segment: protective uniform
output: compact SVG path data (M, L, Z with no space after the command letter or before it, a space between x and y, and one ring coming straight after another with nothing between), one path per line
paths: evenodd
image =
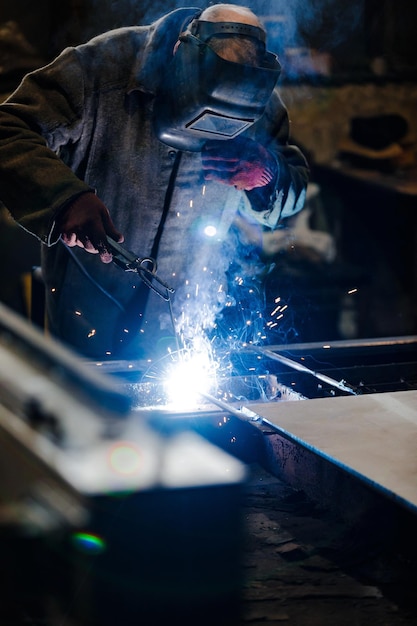
M175 318L184 324L207 326L226 303L226 273L236 255L236 238L228 236L236 211L267 228L276 228L283 218L292 216L303 207L307 176L306 162L297 148L288 145L289 117L275 89L264 115L243 135L259 142L276 156L278 168L277 184L266 199L258 189L246 193L203 178L200 153L173 149L157 140L153 129L152 114L155 95L181 29L195 13L195 9L177 9L148 26L121 28L96 37L86 44L64 50L51 64L28 75L12 96L0 108L0 198L18 222L42 241L43 274L46 286L50 331L91 359L142 357L155 349L164 335L173 336L167 303L152 292L147 293L146 311L136 307L141 328L125 328L125 313L140 283L136 275L123 272L113 264L103 264L98 257L78 248L66 248L54 230L54 220L58 211L80 193L93 189L108 208L114 224L124 234L126 247L142 256L150 255L158 238L158 275L177 290L172 301ZM135 341L124 341L130 333L135 335Z

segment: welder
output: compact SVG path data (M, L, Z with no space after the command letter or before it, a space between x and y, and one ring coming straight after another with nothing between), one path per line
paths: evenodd
M209 327L225 306L231 305L227 290L231 265L251 256L234 225L236 216L259 225L259 229L275 229L303 208L309 168L300 150L289 142L289 117L277 89L280 67L277 57L266 48L266 32L257 16L246 7L219 3L205 9L181 8L170 12L149 25L124 27L106 32L81 45L65 49L53 62L26 75L14 93L0 107L0 198L17 222L40 240L49 332L90 359L139 358L165 350L172 336L172 321L179 326ZM122 273L113 261L112 241L156 261L157 273L175 291L168 304L158 290L148 289L133 271Z

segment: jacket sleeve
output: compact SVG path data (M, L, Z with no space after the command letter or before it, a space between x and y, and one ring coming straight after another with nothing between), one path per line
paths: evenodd
M274 155L277 162L277 177L273 184L246 192L244 203L244 212L253 220L268 228L273 229L280 225L281 221L298 213L304 206L309 173L309 168L306 160L302 153L296 146L289 143L289 137L290 127L288 113L276 89L273 93L262 118L251 129L250 136L263 145Z
M0 199L6 206L16 221L24 228L49 245L53 243L52 237L55 212L71 198L91 188L78 178L59 157L60 147L70 142L78 142L83 130L83 75L74 49L68 48L52 63L27 75L16 90L0 107Z

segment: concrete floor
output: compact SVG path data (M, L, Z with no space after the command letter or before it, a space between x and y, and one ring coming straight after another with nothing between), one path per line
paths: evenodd
M320 508L305 496L303 492L295 490L254 464L251 471L244 508L246 535L244 554L245 583L242 624L256 626L287 624L295 626L401 626L417 624L417 603L414 592L417 580L416 545L411 545L394 522L385 527L378 519L371 517L355 524L345 522L338 516ZM400 532L403 540L399 546Z

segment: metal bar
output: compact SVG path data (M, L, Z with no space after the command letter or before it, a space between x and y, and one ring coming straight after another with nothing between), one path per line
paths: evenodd
M242 406L238 409L232 406L228 403L208 393L201 391L197 392L212 404L216 405L231 414L237 417L246 421L253 422L260 422L265 420L260 415L252 411L246 407Z
M341 340L335 340L323 342L310 342L283 344L269 345L269 350L275 351L279 350L284 351L304 351L326 349L350 349L354 348L404 346L417 344L417 335L408 335L406 336L395 336L378 338L365 338Z
M259 353L271 359L282 363L295 370L311 375L328 384L352 395L358 395L355 389L344 382L346 381L338 381L328 376L312 370L304 365L277 353L271 350L256 346L250 345L245 345L243 349L250 351Z

